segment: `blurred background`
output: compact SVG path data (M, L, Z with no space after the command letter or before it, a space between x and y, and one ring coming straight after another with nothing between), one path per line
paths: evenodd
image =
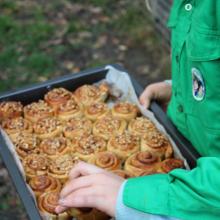
M167 0L157 0L151 1L151 11L147 9L145 0L140 0L136 1L130 0L22 0L0 0L0 92L2 92L21 87L21 86L44 81L65 74L74 73L93 67L98 67L103 65L117 63L121 65L139 81L144 86L149 83L166 79L170 77L169 33L165 26L170 7L171 1ZM27 219L27 218L16 192L0 159L0 219Z

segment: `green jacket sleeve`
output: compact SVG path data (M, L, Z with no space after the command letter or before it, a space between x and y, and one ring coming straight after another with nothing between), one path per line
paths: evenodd
M164 215L186 220L215 220L220 219L220 158L214 157L202 157L197 162L197 167L190 171L181 169L174 170L168 174L158 174L142 177L135 178L128 180L125 186L123 194L123 201L126 206L148 213Z

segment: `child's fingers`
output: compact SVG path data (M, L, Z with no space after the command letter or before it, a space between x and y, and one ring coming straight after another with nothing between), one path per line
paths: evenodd
M71 193L63 199L59 200L59 205L63 207L97 207L99 200L100 196L102 193L102 188L101 190L99 186L94 186L92 187L82 188ZM99 193L100 195L98 195Z
M76 178L80 176L83 176L93 174L99 173L104 171L103 170L93 165L80 161L80 162L76 164L70 172L69 174L69 178L72 179Z
M66 183L60 194L60 197L63 198L70 194L72 192L79 189L80 188L89 187L94 181L94 179L95 177L91 175L87 175L89 176L84 176L74 179L71 180Z
M100 172L102 173L88 175L86 176L82 176L74 179L70 179L64 186L60 194L60 198L64 198L70 194L72 192L80 189L81 188L90 187L88 186L95 185L105 185L107 180L109 179L111 185L117 184L117 181L115 184L114 180L112 183L111 180L113 178L122 181L124 179L111 173L105 172Z
M66 189L65 196L60 199L57 206L56 211L59 212L64 211L68 207L87 207L96 208L100 210L105 212L111 216L115 216L115 209L118 191L119 191L120 187L123 182L123 178L118 178L118 177L107 172L103 172L101 168L101 172L93 174L90 174L86 176L75 179L70 180L70 185L68 182L68 189ZM86 186L85 182L88 182L88 186Z
M60 213L61 213L68 209L68 207L66 207L58 205L55 209L55 212L59 214Z

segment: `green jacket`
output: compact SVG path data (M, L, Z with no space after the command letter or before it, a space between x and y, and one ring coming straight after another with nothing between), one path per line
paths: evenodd
M174 170L168 174L161 174L131 179L127 181L123 194L123 202L127 206L147 213L165 215L187 220L209 220L220 219L220 0L175 0L171 12L168 24L172 32L171 46L172 44L172 97L168 109L168 115L173 122L180 131L194 146L203 157L197 161L197 167L190 171L179 169Z

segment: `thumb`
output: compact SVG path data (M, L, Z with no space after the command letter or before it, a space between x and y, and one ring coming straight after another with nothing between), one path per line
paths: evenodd
M152 90L151 86L150 86L146 87L146 88L139 98L139 100L141 104L144 108L149 108L152 98L153 100L154 95L153 88Z
M148 109L150 105L150 100L148 99L142 99L140 98L139 100L142 106L146 109Z

